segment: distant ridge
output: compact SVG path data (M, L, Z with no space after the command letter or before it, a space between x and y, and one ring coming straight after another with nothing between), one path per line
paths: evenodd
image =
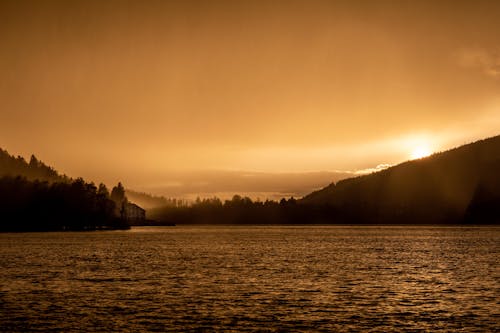
M417 160L409 161L376 173L343 180L312 193L300 200L300 204L330 206L336 210L336 222L343 221L351 223L451 223L459 222L482 223L500 223L500 191L500 136L495 136Z
M182 201L180 200L166 198L163 196L157 196L147 193L143 192L135 191L131 189L126 189L126 195L129 200L139 205L145 209L149 209L161 207L173 206L177 206Z

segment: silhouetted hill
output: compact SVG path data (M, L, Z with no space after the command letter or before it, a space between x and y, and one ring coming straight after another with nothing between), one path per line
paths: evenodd
M112 198L105 185L101 183L98 187L91 183L87 183L82 178L72 179L61 175L32 155L29 163L21 157L13 157L0 148L0 231L48 231L71 230L120 229L129 228L127 221L122 215L123 205ZM116 192L116 186L112 192Z
M299 203L305 205L321 205L330 207L336 212L334 222L366 223L453 223L466 221L472 223L499 223L500 191L500 135L469 144L425 158L406 162L376 173L340 181L325 188L305 196Z
M23 157L19 156L16 157L12 156L6 151L0 148L0 177L7 176L15 177L18 176L22 176L29 180L36 180L52 182L67 182L71 180L64 175L60 175L56 170L40 161L33 155L31 157L28 163Z

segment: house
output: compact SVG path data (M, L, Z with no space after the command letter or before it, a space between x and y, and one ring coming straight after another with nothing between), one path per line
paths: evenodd
M127 221L134 222L144 222L146 219L146 211L142 208L134 203L126 202L124 205L124 216Z

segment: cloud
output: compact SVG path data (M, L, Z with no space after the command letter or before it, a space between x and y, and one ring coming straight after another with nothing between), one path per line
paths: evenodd
M488 76L493 78L500 79L500 49L492 50L488 50L484 48L470 48L466 49L463 49L458 52L458 64L466 68L476 68L480 70L484 74Z
M380 164L373 168L369 168L365 169L357 170L354 172L352 172L356 175L363 175L372 173L384 170L394 165L391 164Z

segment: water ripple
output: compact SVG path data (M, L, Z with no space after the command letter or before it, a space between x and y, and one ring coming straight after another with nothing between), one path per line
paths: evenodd
M353 332L357 331L386 332L456 331L479 332L500 331L500 271L498 263L500 248L500 228L420 227L177 227L173 228L135 228L129 231L111 232L74 233L0 234L0 332L93 332L97 331L150 332L258 331L267 332Z

